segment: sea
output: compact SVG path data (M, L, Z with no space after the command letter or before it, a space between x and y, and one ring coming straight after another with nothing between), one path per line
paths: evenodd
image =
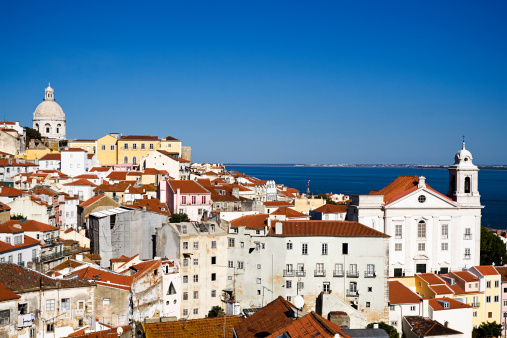
M444 194L448 191L448 169L419 169L415 168L365 167L336 167L314 166L278 165L265 164L261 165L226 164L226 169L240 172L265 180L275 180L276 183L297 189L303 193L307 191L307 181L310 180L310 194L329 193L340 193L348 195L357 194L367 194L372 190L380 190L401 175L423 175L426 179L426 183L434 189ZM498 229L507 229L507 170L488 170L479 170L479 192L481 196L481 203L484 207L481 222L483 226Z

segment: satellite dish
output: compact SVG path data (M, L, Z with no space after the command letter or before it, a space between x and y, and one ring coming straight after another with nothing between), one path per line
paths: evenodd
M119 336L123 334L123 328L122 327L118 327L117 329L117 333Z
M294 305L297 307L295 308L302 309L304 306L304 299L303 297L298 295L294 299Z

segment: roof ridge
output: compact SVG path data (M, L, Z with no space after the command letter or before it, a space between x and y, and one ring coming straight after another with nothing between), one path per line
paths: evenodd
M325 329L331 334L334 334L335 332L327 323L322 320L324 318L320 316L316 313L313 311L310 312L310 313L324 328Z

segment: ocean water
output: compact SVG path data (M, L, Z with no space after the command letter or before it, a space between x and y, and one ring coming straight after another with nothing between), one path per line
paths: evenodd
M408 168L355 168L333 167L301 167L285 165L232 165L226 165L227 170L235 170L264 180L271 179L278 183L306 192L307 180L310 180L310 190L312 194L325 193L366 194L373 190L382 189L400 175L420 175L422 169ZM481 196L481 203L485 206L482 212L482 225L498 229L507 229L507 171L497 170L480 170L479 175L479 192ZM448 169L424 169L422 173L426 178L426 183L434 189L444 194L448 192Z

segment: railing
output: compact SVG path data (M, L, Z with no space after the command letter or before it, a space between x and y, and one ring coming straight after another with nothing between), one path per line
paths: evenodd
M342 270L334 270L333 272L333 276L336 277L344 277L344 271Z
M464 257L465 260L470 260L471 258L471 254L465 254Z
M23 261L20 262L18 261L17 265L20 266L24 267L25 266L25 262Z
M472 234L464 234L464 239L467 240L471 240L472 238Z
M359 296L359 292L356 290L347 290L346 295L348 297L357 297Z
M314 270L314 276L317 277L325 277L326 275L326 271L324 270Z
M396 240L397 239L401 239L402 237L402 235L395 235Z
M359 277L359 272L357 271L347 271L347 277L355 277L355 278Z
M364 277L367 278L375 278L376 276L376 275L375 271L365 271L364 273Z
M293 270L283 270L283 276L286 277L290 277L295 276L295 271Z
M53 238L47 239L44 240L44 241L46 245L54 244L58 244L59 242L59 238L58 236Z
M441 237L441 239L448 239L448 235L446 234L442 234Z
M471 302L473 303L469 303L469 305L475 308L481 307L480 306L480 302Z
M295 272L297 277L305 277L306 273L306 270L296 270Z
M41 262L49 261L50 260L57 259L61 257L63 257L63 252L57 252L59 253L54 253L46 254L41 256Z

